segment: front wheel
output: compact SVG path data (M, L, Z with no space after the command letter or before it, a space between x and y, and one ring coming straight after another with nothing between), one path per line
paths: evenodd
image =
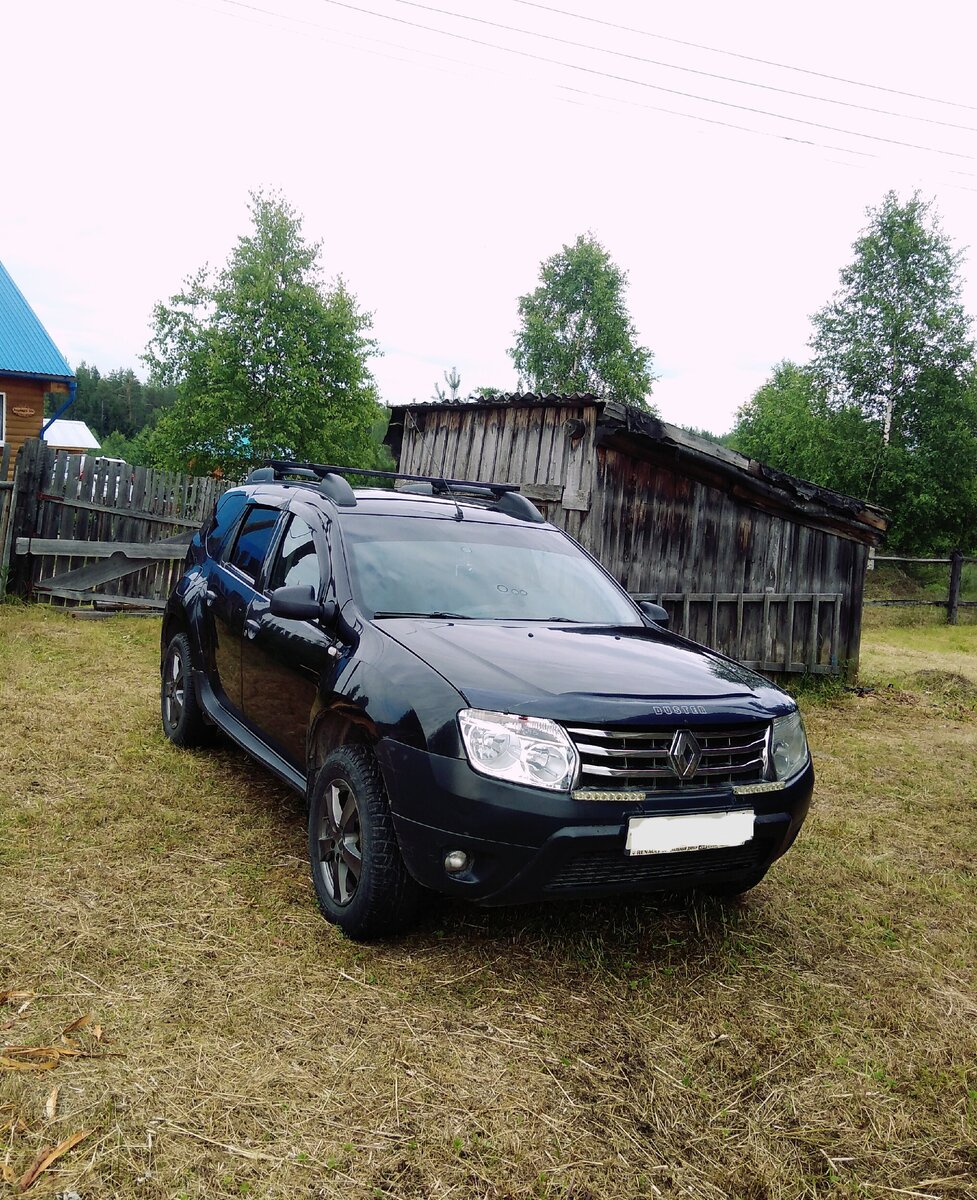
M209 739L211 730L206 721L197 699L192 677L190 645L186 634L181 633L174 636L167 645L161 672L161 716L164 734L175 744L184 747L193 747L205 744Z
M343 746L330 755L318 772L309 811L309 848L312 878L318 903L323 915L355 940L367 940L407 929L415 920L422 890L405 869L393 825L383 781L374 753L365 746Z

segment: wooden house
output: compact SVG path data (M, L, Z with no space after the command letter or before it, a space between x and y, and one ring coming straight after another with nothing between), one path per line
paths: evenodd
M74 394L75 378L71 368L6 270L0 262L0 481L11 477L18 450L27 439L40 436L44 423L45 397L53 394L55 406L59 406Z
M864 579L869 549L880 544L888 524L882 509L799 480L639 411L589 395L559 396L514 395L471 401L394 406L387 439L402 472L518 484L552 522L572 533L633 595L658 601L670 611L671 628L768 674L845 674L857 669Z

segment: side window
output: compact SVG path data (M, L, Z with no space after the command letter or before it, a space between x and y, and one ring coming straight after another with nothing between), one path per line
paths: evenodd
M228 561L253 581L257 580L280 514L279 509L255 506L246 514Z
M240 514L247 500L246 493L239 491L230 491L221 496L217 504L216 510L205 537L207 553L214 558L219 558L231 528Z
M315 547L312 529L299 515L293 515L284 534L272 567L269 584L270 591L283 586L312 585L318 597L321 585L321 577L319 561Z

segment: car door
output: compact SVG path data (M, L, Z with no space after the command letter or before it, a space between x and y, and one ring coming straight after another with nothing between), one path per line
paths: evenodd
M224 555L211 572L208 581L207 600L212 619L212 669L220 701L237 714L243 712L242 671L241 657L247 614L258 591L264 561L282 515L279 508L252 502L247 508Z
M270 613L271 591L283 586L312 585L319 600L335 598L326 528L320 514L306 506L294 504L272 556L262 593L254 597L246 617L242 650L243 707L246 721L263 740L303 774L306 766L306 735L322 678L328 683L335 673L338 656L336 635L316 622L281 618Z

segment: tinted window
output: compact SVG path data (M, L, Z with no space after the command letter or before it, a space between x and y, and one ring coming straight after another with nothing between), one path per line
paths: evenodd
M255 506L246 515L229 560L231 564L237 567L252 580L257 580L261 566L270 544L273 532L280 515L279 510Z
M229 532L243 509L247 498L245 492L233 491L224 494L218 501L215 513L206 536L206 550L211 557L219 558Z
M320 569L311 528L300 516L293 515L284 534L272 568L269 586L271 590L282 586L313 585L318 596L321 584Z
M369 612L420 613L447 612L470 618L545 620L559 619L599 624L641 625L641 619L626 594L573 543L557 531L532 525L364 516L345 521L343 537L349 553L355 593L361 606Z

